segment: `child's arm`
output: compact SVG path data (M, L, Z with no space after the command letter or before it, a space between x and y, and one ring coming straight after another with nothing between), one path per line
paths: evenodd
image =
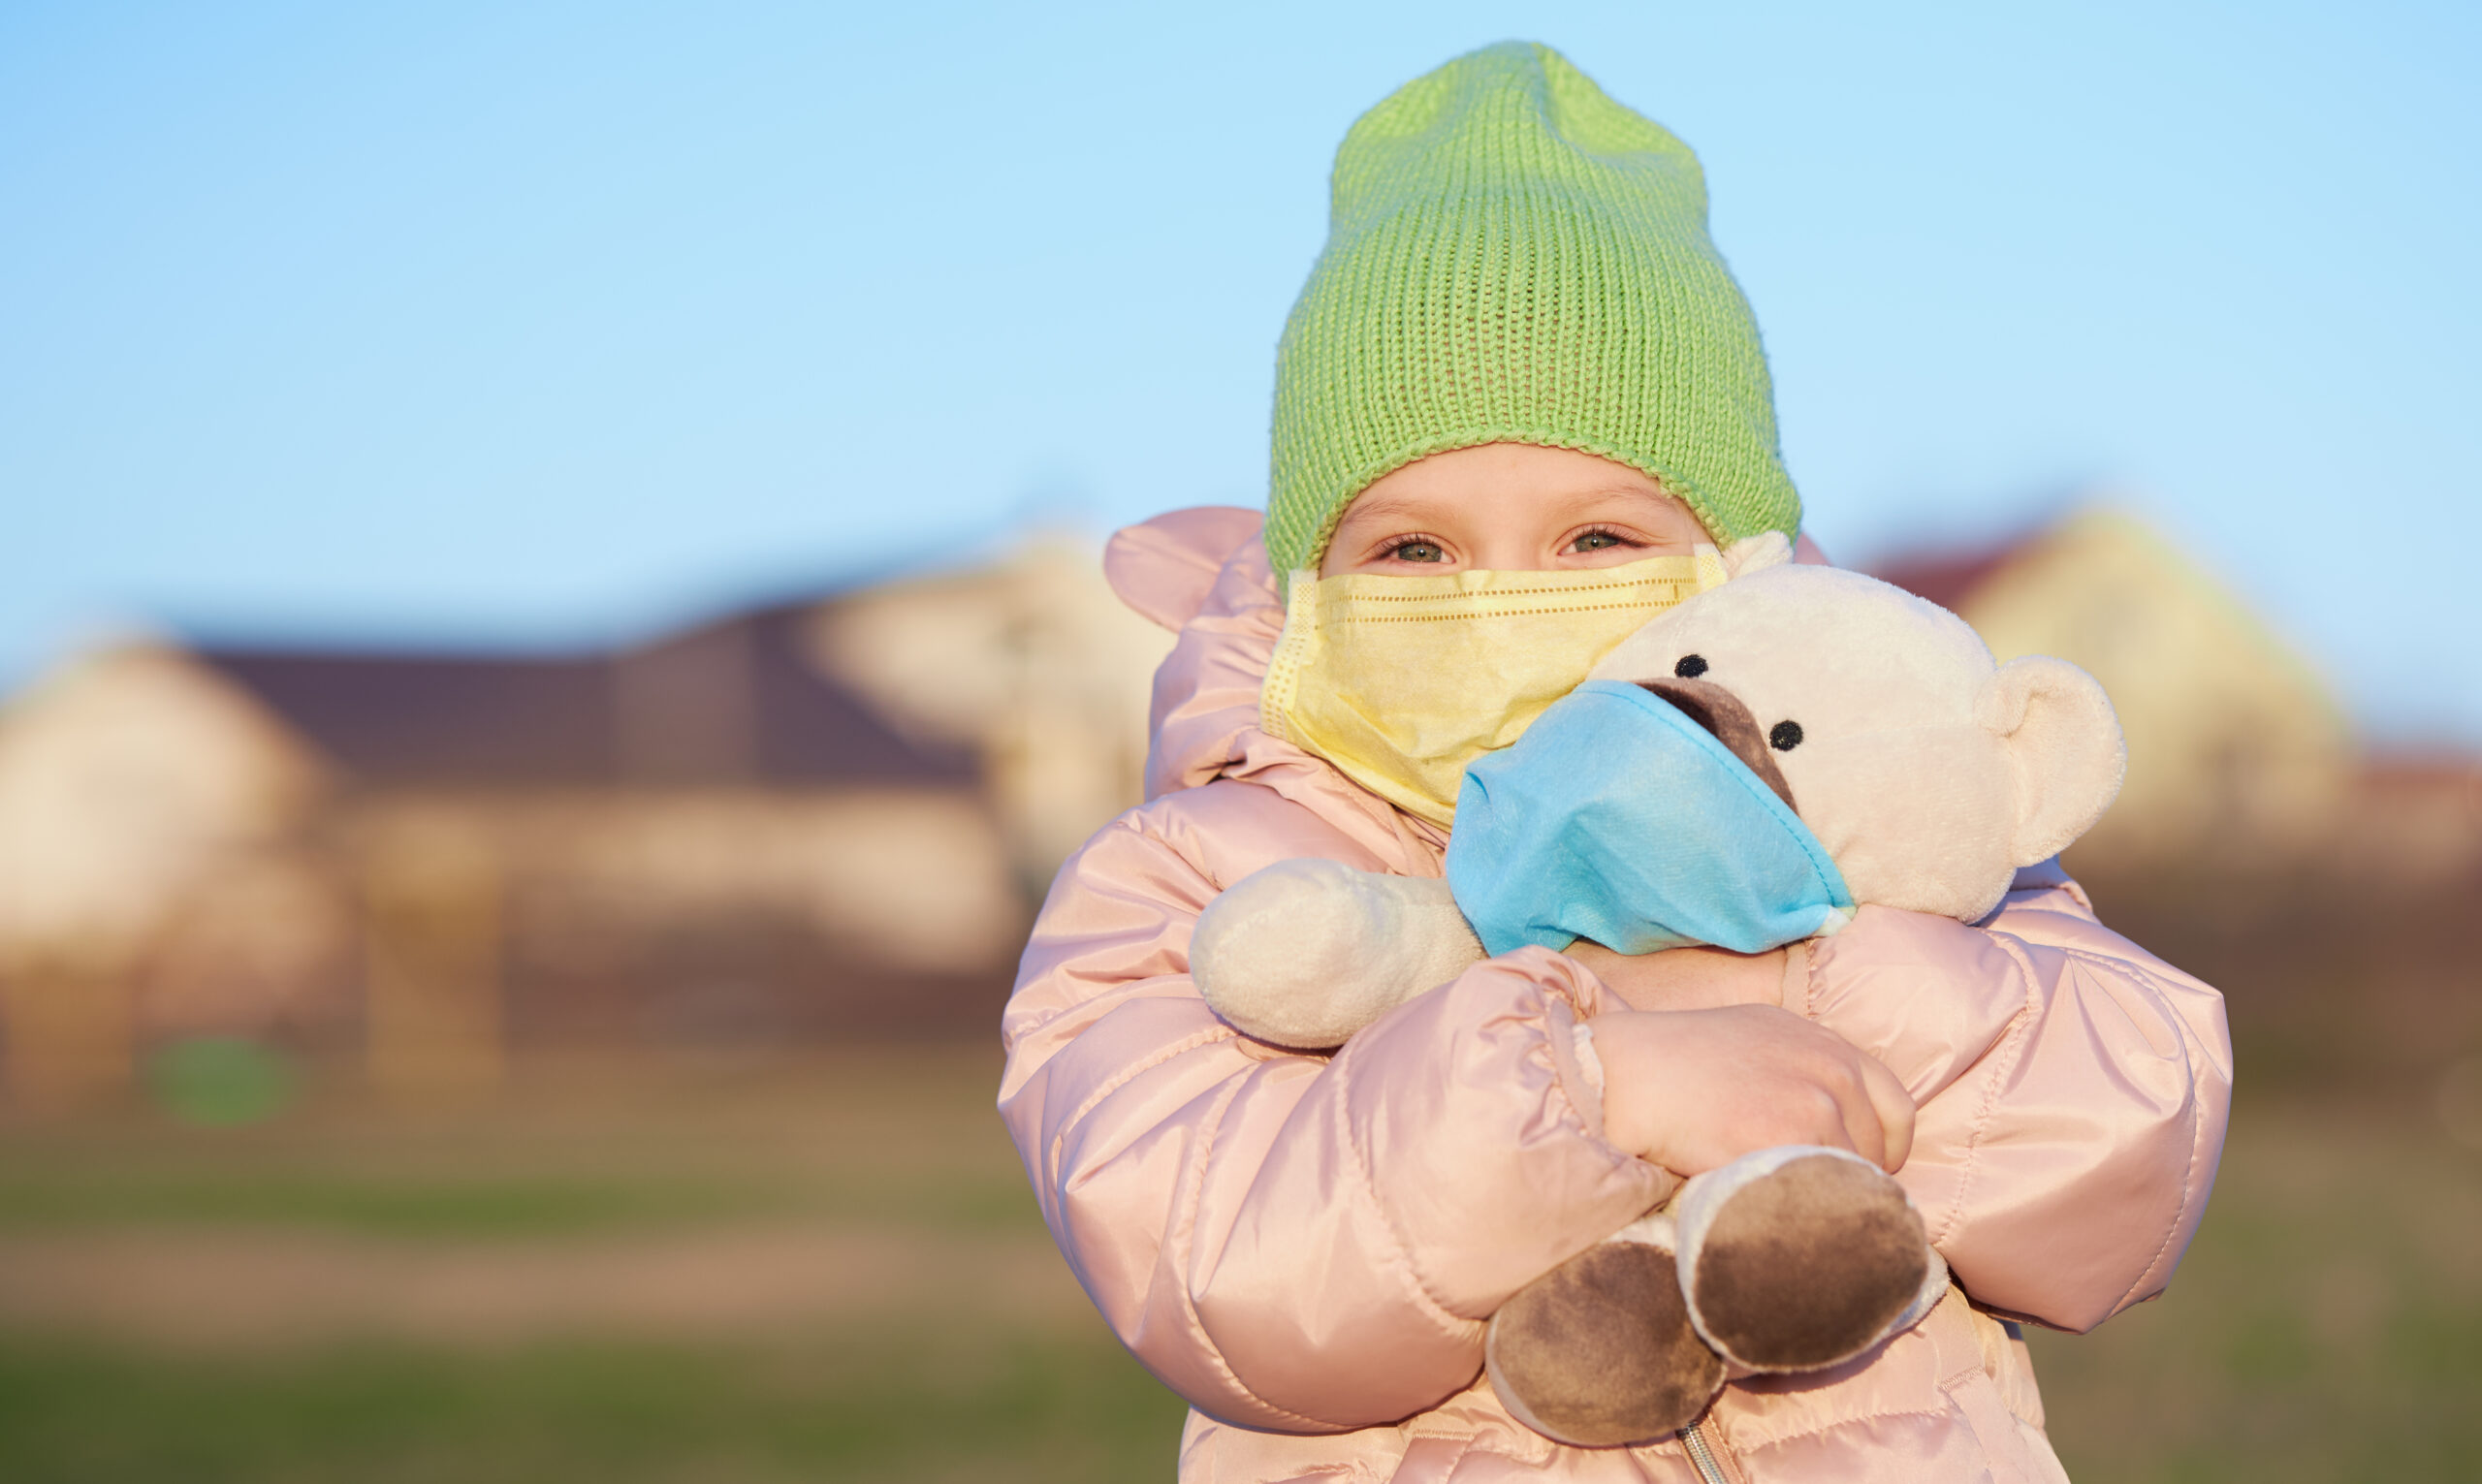
M1536 950L1483 964L1389 1014L1331 1058L1282 1054L1242 1037L1214 1017L1186 976L1190 927L1219 886L1275 859L1321 852L1367 869L1380 864L1330 824L1255 785L1222 781L1171 795L1116 822L1065 867L1034 931L1002 1028L1009 1058L999 1101L1057 1243L1110 1325L1158 1377L1214 1416L1288 1432L1339 1430L1401 1419L1470 1384L1480 1368L1485 1320L1513 1290L1646 1211L1670 1190L1670 1176L1603 1140L1597 1096L1576 1063L1573 1027L1602 1007L1600 986L1569 961Z
M1789 977L1787 1008L1804 1012L1888 1064L1920 1103L1911 1158L1898 1176L1925 1216L1931 1239L1977 1303L2077 1332L2162 1290L2204 1212L2227 1121L2233 1058L2218 994L2101 927L2075 887L2044 884L2012 893L1997 915L1978 928L1940 918L1866 906L1839 935L1809 945L1808 974Z

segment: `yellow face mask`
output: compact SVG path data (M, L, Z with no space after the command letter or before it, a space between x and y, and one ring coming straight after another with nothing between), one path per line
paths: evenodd
M1260 729L1323 757L1368 790L1435 825L1450 823L1465 767L1482 753L1510 745L1550 704L1575 687L1603 656L1659 613L1725 582L1727 569L1715 549L1702 545L1693 552L1592 570L1463 571L1436 577L1292 574L1286 623L1262 690Z

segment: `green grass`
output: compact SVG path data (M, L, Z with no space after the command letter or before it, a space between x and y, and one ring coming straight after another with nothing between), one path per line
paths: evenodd
M1164 1479L1172 1469L1182 1410L1074 1304L1000 1320L933 1288L851 1318L758 1333L597 1340L563 1334L421 1344L350 1338L261 1342L229 1352L84 1332L0 1334L0 1481L54 1484L343 1481L667 1481ZM716 1085L545 1085L487 1113L407 1120L314 1105L276 1126L205 1133L140 1119L65 1128L0 1128L0 1243L99 1233L177 1244L185 1233L316 1230L419 1250L763 1225L786 1217L929 1239L965 1234L1051 1262L1014 1157L991 1112L988 1053L892 1053ZM2080 1481L2473 1480L2482 1468L2482 1154L2449 1141L2420 1095L2243 1103L2208 1220L2170 1294L2084 1337L2036 1335L2036 1358L2058 1449Z
M2207 1220L2167 1295L2084 1337L2035 1335L2034 1345L2055 1444L2075 1478L2118 1481L2470 1480L2482 1476L2482 1153L2456 1146L2415 1107L2243 1104Z
M533 1484L571 1479L610 1484L772 1484L776 1481L986 1479L1085 1481L1164 1479L1171 1469L1183 1408L1098 1329L1088 1338L842 1334L813 1345L717 1348L562 1343L483 1355L373 1347L199 1363L72 1345L0 1342L0 1478L43 1484L223 1484L346 1480L384 1484Z

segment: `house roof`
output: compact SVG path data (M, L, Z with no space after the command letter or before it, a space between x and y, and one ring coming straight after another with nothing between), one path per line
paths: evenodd
M277 649L202 646L198 657L242 687L354 777L366 782L489 784L971 784L978 777L974 757L961 746L905 736L803 657L797 625L805 609L786 607L735 616L648 646L603 654L529 658L464 653Z
M2033 541L2020 538L1991 547L1962 551L1908 553L1872 565L1870 575L1953 612L2030 547Z

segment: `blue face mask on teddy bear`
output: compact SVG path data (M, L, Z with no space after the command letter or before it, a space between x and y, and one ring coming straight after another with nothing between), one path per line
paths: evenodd
M1785 800L1696 715L1639 684L1592 679L1548 709L1513 745L1477 760L1467 770L1447 855L1446 873L1456 901L1489 955L1533 943L1558 952L1582 937L1630 956L1696 942L1753 954L1835 930L1851 917L1855 901L1834 860Z

